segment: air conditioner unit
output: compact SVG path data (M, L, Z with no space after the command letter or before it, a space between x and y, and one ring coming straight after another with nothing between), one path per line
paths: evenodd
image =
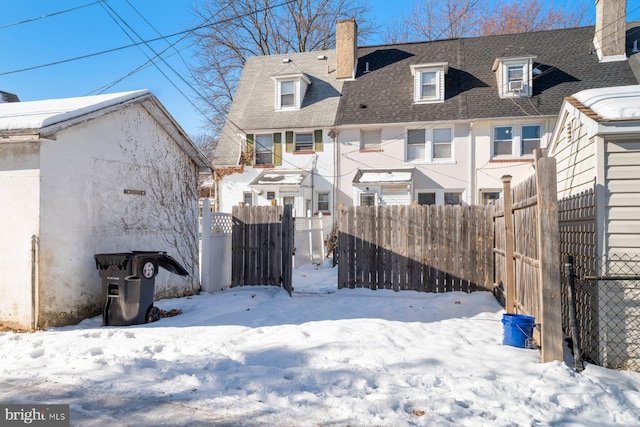
M524 86L524 85L523 81L519 80L514 80L516 81L510 81L508 82L508 86L509 92L518 92L523 90Z

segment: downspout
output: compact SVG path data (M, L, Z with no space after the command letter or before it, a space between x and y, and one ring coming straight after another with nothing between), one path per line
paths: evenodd
M475 188L476 184L476 178L475 155L475 147L473 139L473 126L474 122L470 122L469 127L469 163L470 161L469 170L469 182L470 188L469 201L469 205L474 205L475 203L477 192Z
M38 251L39 239L36 235L32 235L31 240L31 279L31 295L32 299L31 328L32 331L37 329L39 316L39 279L38 275L39 269L39 253Z

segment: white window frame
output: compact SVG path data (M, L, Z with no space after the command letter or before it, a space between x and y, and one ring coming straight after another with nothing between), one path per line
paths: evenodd
M275 93L274 106L276 111L284 111L299 110L302 105L302 101L306 92L307 86L311 84L310 80L304 73L299 73L297 74L291 74L275 76L271 77L275 84ZM287 83L292 83L293 89L293 93L289 92L283 93L283 84ZM289 95L293 95L293 100L292 104L283 104L283 96L287 96Z
M542 143L543 129L542 125L538 124L524 124L520 126L521 131L520 144L520 154L524 157L529 156L533 156L535 152L528 153L524 152L525 141L531 141L536 140L536 138L529 138L525 139L524 132L524 127L538 127L539 131L539 137L537 138L538 143L536 148L540 148Z
M360 150L373 150L378 151L382 150L382 129L360 129ZM372 134L376 133L378 137L376 144L369 143L365 146L365 134Z
M542 147L544 138L544 127L542 123L536 122L537 123L503 124L497 124L491 127L491 158L497 159L504 158L531 158L535 153L523 153L524 145L525 141L524 136L524 127L538 127L539 129L538 147ZM496 154L496 129L501 128L507 128L507 127L511 128L511 154Z
M497 73L497 81L500 98L509 98L528 97L532 96L533 76L533 61L538 57L534 56L526 56L524 57L497 58L494 63L492 70ZM510 90L510 82L522 81L522 90ZM522 70L522 74L521 78L512 77L510 71L520 66Z
M324 192L316 192L316 211L326 213L330 212L331 203L330 196L330 192L326 191ZM326 203L326 209L321 209L320 204L322 203ZM320 196L326 196L326 201L320 201Z
M252 200L254 199L253 192L243 192L243 200L244 206L253 206L254 201ZM248 204L247 201L249 198L250 202Z
M512 158L510 157L515 157L514 143L516 138L514 136L514 129L517 127L514 125L508 125L497 125L492 127L492 131L491 156L493 158L507 157ZM504 142L505 141L509 141L511 148L510 153L506 154L503 153L499 155L496 151L496 142L498 141ZM511 140L503 139L498 140L496 137L497 135L496 133L499 128L511 128Z
M445 96L445 76L448 71L448 62L440 62L438 63L416 64L410 66L411 73L414 78L414 85L413 89L414 95L414 103L419 104L425 103L444 102ZM432 96L424 96L423 91L424 85L423 80L423 76L432 72L434 76L434 81L433 85L435 89L435 94Z
M274 140L272 132L271 134L256 134L254 138L255 154L255 165L273 165L273 158ZM258 141L262 138L270 138L270 150L262 150L259 149L261 145ZM265 158L267 151L270 153L270 162L258 162L259 154L262 154Z
M296 80L284 80L279 82L279 101L280 109L287 109L287 108L291 109L295 108L296 104ZM284 88L285 84L291 84L291 92L286 92L285 94ZM285 104L284 99L285 95L286 96L291 98L291 102Z
M455 163L454 142L454 126L443 126L441 127L413 128L407 128L405 133L406 137L405 142L405 161L411 163ZM417 144L409 144L409 134L414 131L424 131L424 158L409 158L410 145L419 145ZM436 145L440 145L441 144L449 144L451 153L450 157L444 158L446 157L439 158L435 156ZM450 134L450 140L448 143L444 142L435 142L435 136L437 132L443 130L449 130Z
M368 192L361 192L359 195L358 200L359 206L377 206L378 202L378 196L376 192L366 191ZM363 205L362 202L362 198L364 197L373 197L373 205Z

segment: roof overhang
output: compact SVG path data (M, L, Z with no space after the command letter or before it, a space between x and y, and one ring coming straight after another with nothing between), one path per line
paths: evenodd
M411 184L413 181L415 168L402 168L398 169L359 169L352 182L355 185L396 184Z
M492 68L493 73L497 70L501 63L508 62L518 62L531 61L535 59L537 59L537 55L524 55L526 56L506 57L502 57L496 58L494 62Z
M249 185L252 187L260 188L277 186L280 187L293 187L298 188L302 186L310 173L309 171L301 170L292 171L276 170L271 169L261 172Z
M410 65L410 68L412 76L414 76L416 71L418 70L434 68L442 68L444 69L444 73L447 74L448 72L448 62L433 62L435 63L430 63L414 64Z
M311 81L306 74L302 73L293 73L289 74L280 74L271 76L271 79L275 81L275 82L287 80L300 80L304 81L307 85L311 84Z

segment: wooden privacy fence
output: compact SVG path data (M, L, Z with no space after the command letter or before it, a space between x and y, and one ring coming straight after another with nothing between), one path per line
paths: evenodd
M291 205L283 206L261 206L257 207L245 206L239 206L233 207L232 214L233 218L232 247L232 286L255 285L264 285L283 286L290 294L293 290L292 283L292 261L294 230Z
M338 288L363 287L373 289L415 290L428 292L473 291L479 288L487 290L492 288L493 270L492 261L493 237L492 208L480 206L377 206L373 207L341 207L339 211L338 255Z
M536 154L535 166L536 173L512 189L510 176L503 176L503 198L496 202L494 217L495 241L495 276L496 290L505 305L506 313L518 313L534 316L540 327L533 336L542 347L542 361L563 360L559 230L556 173L556 162L554 158L544 156L544 151L537 149Z

